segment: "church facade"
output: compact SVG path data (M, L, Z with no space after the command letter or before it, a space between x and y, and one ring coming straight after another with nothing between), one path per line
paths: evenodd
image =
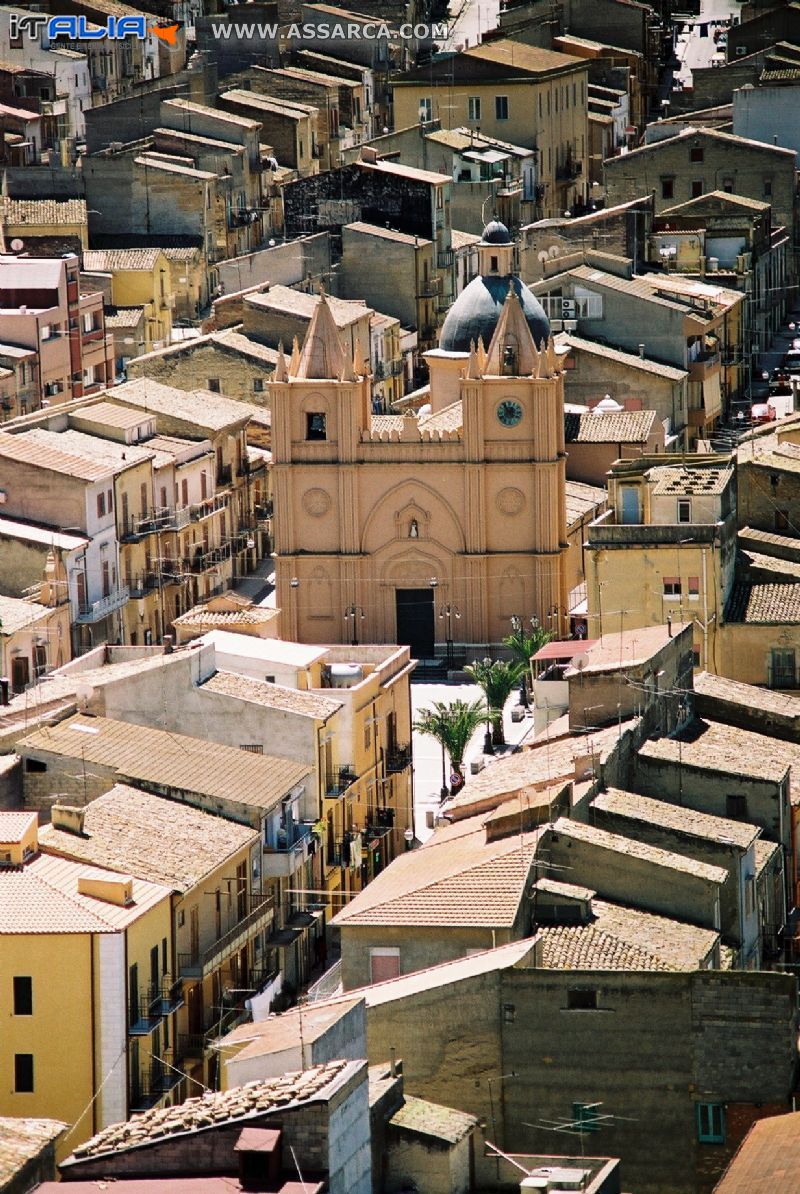
M448 640L474 647L497 645L511 630L511 618L537 615L544 624L563 631L566 618L566 531L563 378L542 308L511 270L513 244L503 225L489 224L479 246L479 273L452 307L443 326L439 348L425 354L430 376L430 401L415 414L373 415L364 361L345 359L327 302L321 296L301 351L296 344L290 360L280 357L271 389L277 604L283 609L285 637L307 642L408 643L417 658L432 658Z

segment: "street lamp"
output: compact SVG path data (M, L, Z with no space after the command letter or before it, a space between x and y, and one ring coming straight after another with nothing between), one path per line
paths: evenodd
M358 622L365 620L365 614L363 608L359 605L351 604L344 612L345 621L352 618L352 646L358 646Z
M486 729L484 739L483 754L494 755L495 751L492 736L492 712L488 705L487 699L487 706ZM486 657L483 662L487 667L492 665L492 661L490 658Z
M520 703L523 708L528 709L530 708L527 685L527 674L524 672L521 679L520 688ZM522 635L523 629L522 619L519 615L515 614L510 617L513 634ZM533 616L530 620L531 624L534 629L538 628L538 620Z
M461 619L461 612L457 606L448 602L439 609L439 619L446 619L446 653L448 670L453 667L454 657L452 631L452 618Z

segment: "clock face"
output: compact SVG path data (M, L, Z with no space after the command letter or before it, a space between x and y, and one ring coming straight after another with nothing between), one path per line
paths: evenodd
M507 398L498 404L496 412L498 420L506 427L513 427L519 424L523 415L523 409L519 402Z

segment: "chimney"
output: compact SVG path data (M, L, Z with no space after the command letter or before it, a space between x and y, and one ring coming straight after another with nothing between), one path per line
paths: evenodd
M645 345L641 343L638 345L640 358L644 359L645 353Z
M174 649L172 635L163 635L163 654L168 655L172 654Z
M672 619L671 615L667 615L667 620L668 634L669 638L672 638Z
M0 706L7 706L10 702L10 680L6 677L0 677Z
M63 804L55 803L51 809L51 823L54 828L79 836L84 835L85 808Z

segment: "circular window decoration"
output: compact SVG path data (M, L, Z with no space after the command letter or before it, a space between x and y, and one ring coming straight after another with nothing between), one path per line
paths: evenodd
M523 415L523 409L521 404L513 399L505 399L499 403L496 409L496 414L499 422L506 427L512 427L516 426L521 422Z
M312 488L305 493L302 500L302 505L305 512L312 517L323 517L330 509L332 504L330 496L325 490L318 488Z
M521 490L512 487L508 487L501 490L498 494L496 500L496 506L500 512L509 515L517 515L524 509L526 502L525 496Z

